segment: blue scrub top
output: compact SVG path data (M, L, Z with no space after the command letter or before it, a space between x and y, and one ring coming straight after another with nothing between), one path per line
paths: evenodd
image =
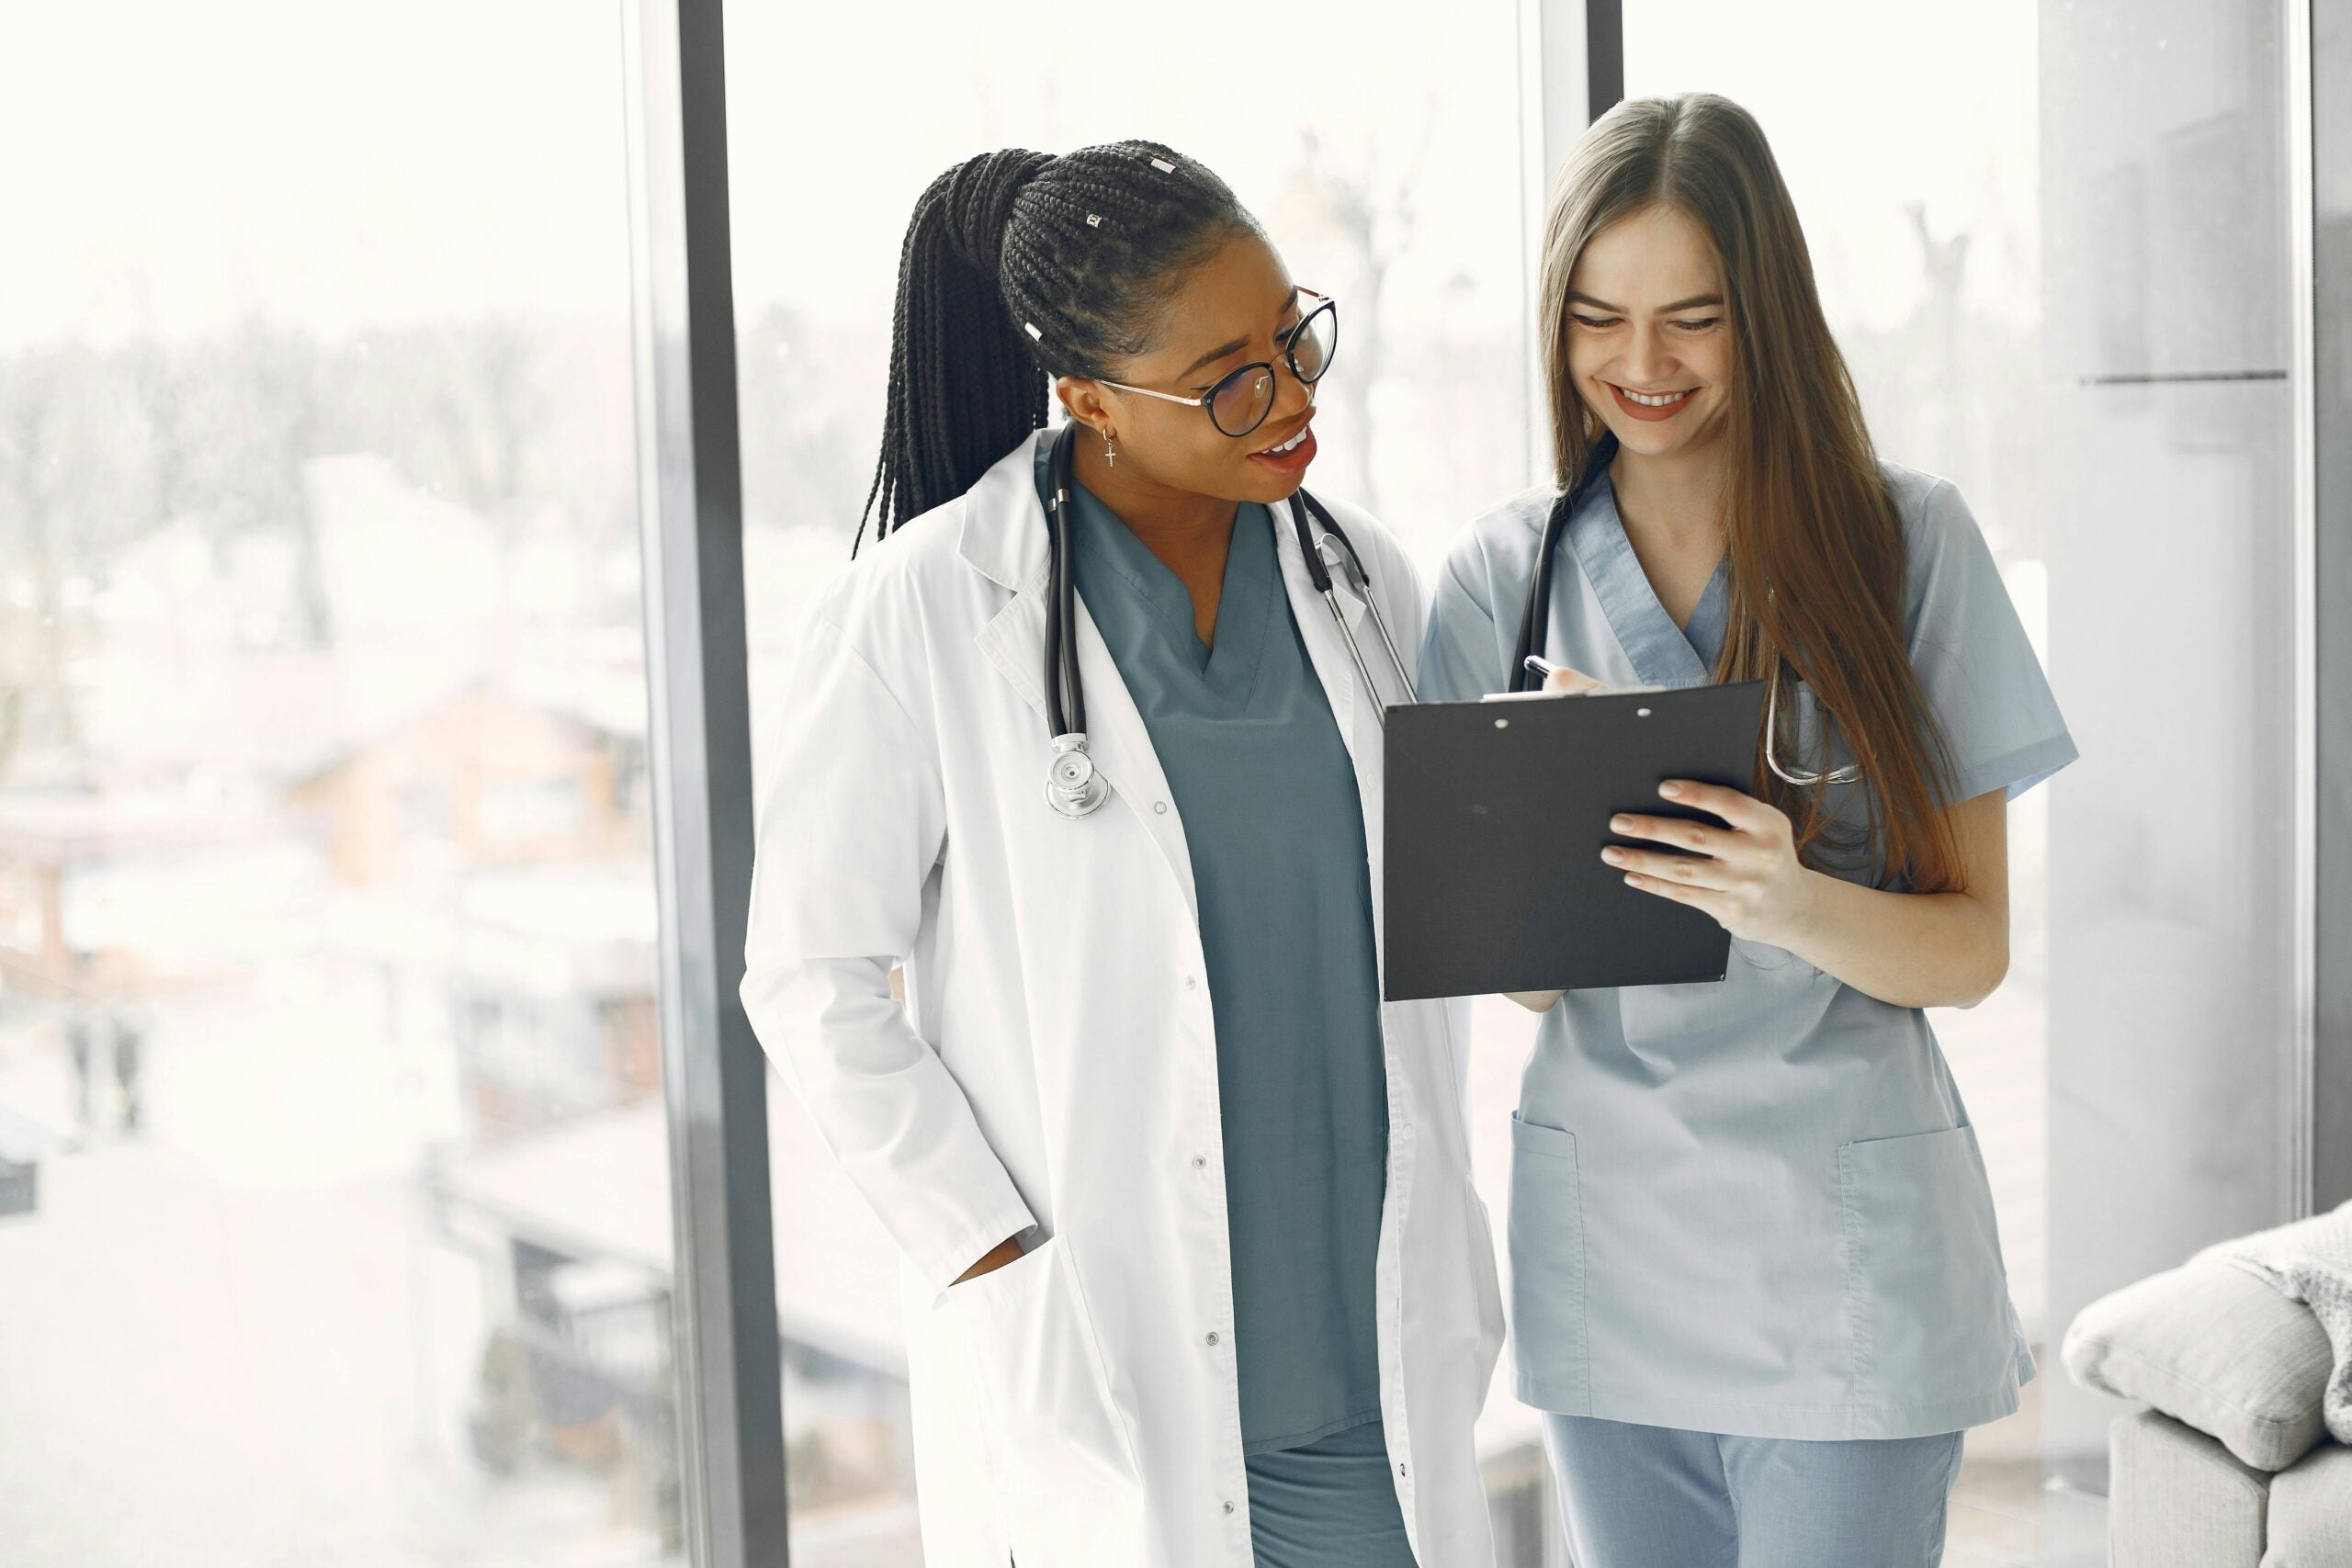
M1778 947L1734 939L1728 978L1718 983L1570 991L1543 1017L1514 1121L1510 1240L1518 1396L1546 1411L1724 1434L1814 1439L1912 1437L1959 1429L2008 1415L2035 1370L2007 1294L1987 1181L1965 1108L1924 1013L1871 998ZM1951 801L2004 789L2010 799L2075 759L2074 744L1977 526L1950 482L1890 464L1883 470L1905 532L1906 643L1917 677L1951 749ZM1611 684L1707 682L1724 636L1729 565L1720 566L1685 628L1667 615L1634 555L1605 479L1589 491L1564 532L1543 651ZM1423 698L1461 700L1504 689L1551 492L1521 495L1473 525L1441 573L1419 668ZM1781 698L1798 718L1792 768L1821 772L1852 759L1825 730L1810 689L1792 682ZM1824 786L1842 835L1858 832L1871 806L1867 783ZM1872 868L1853 856L1832 874L1869 881Z
M1073 482L1073 583L1137 706L1185 827L1215 1025L1244 1454L1295 1449L1380 1416L1374 1264L1384 1201L1388 1125L1367 851L1355 772L1290 610L1266 507L1245 502L1234 521L1211 649L1198 638L1189 589L1096 496ZM1041 497L1046 492L1050 446L1040 446L1036 469Z

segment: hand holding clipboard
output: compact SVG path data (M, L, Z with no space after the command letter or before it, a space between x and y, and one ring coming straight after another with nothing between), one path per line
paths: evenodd
M1480 702L1417 704L1390 709L1385 733L1384 995L1387 999L1716 980L1726 972L1729 933L1704 912L1633 888L1600 857L1604 843L1636 843L1611 833L1610 818L1623 811L1715 822L1707 813L1659 799L1658 784L1679 777L1745 791L1751 786L1764 705L1762 681L1660 691L1555 692Z

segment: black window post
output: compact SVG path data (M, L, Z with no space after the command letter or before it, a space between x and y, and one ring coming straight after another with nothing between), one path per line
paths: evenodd
M721 0L623 0L635 315L635 386L657 881L661 908L660 1037L669 1130L674 1244L674 1324L684 1527L695 1568L784 1568L787 1526L763 1056L739 1000L753 840Z
M1589 119L1595 120L1624 97L1624 66L1623 0L1585 0L1587 96Z

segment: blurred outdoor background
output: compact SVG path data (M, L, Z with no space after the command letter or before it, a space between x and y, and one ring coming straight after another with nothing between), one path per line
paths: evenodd
M10 146L11 254L0 299L0 1162L39 1163L38 1202L0 1223L0 1559L14 1568L316 1563L378 1568L682 1563L666 1138L659 1066L619 12L568 0L353 7L251 0L202 7L98 1L0 19L0 141ZM1525 339L1542 172L1525 165L1521 6L1305 5L1074 11L1014 26L968 4L869 6L734 6L727 22L755 773L804 604L845 561L876 453L899 240L914 197L937 172L978 150L1157 137L1218 168L1268 226L1296 277L1341 301L1315 485L1369 506L1431 570L1460 528L1542 474ZM1771 135L1883 455L1953 479L1970 500L2030 631L2047 649L2037 6L1627 6L1626 91L1717 90L1743 101ZM919 1562L893 1257L790 1100L772 1093L777 1266L796 1563L906 1568ZM1992 1001L1935 1021L1984 1139L2014 1292L2046 1368L2046 791L2011 812L2016 962ZM1974 1437L1950 1562L2030 1562L2048 1545L2035 1404ZM1498 1381L1482 1438L1510 1568L1555 1563L1534 1420ZM1533 1020L1494 1002L1478 1008L1477 1172L1501 1224L1509 1111Z

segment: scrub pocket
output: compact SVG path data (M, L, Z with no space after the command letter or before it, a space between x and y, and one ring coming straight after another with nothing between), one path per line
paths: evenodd
M1140 1501L1140 1472L1127 1423L1116 1407L1074 1270L1059 1237L1050 1237L1000 1269L948 1288L943 1309L955 1316L970 1349L997 1475L1016 1519L1036 1503L1061 1512L1100 1503L1114 1514ZM1015 1523L1016 1557L1026 1564L1033 1553L1019 1551L1021 1531Z
M1510 1309L1519 1399L1537 1408L1567 1415L1589 1414L1590 1404L1584 1245L1577 1138L1569 1132L1526 1121L1515 1112L1508 1235L1510 1262Z
M1842 1145L1838 1151L1849 1314L1852 1327L1853 1398L1860 1403L1915 1406L1980 1399L2003 1388L2011 1378L2012 1322L1989 1188L1973 1127Z

